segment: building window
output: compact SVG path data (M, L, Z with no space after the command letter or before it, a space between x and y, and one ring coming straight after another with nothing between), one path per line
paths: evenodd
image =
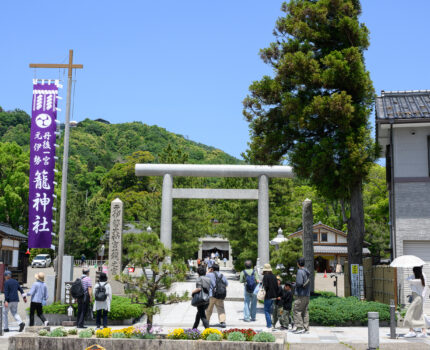
M318 242L318 234L317 233L313 233L313 240L314 242Z
M327 242L328 238L327 240L327 233L322 233L321 236L321 241L323 242Z
M0 253L0 261L1 261L6 265L11 265L12 263L12 259L13 251L9 250L1 250Z

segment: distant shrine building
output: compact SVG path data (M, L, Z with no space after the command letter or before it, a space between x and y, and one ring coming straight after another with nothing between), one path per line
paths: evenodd
M210 258L212 254L218 254L219 259L222 260L225 258L231 262L232 256L231 246L228 239L221 237L213 236L207 236L199 239L200 243L198 255L198 258L202 260L208 257Z
M393 258L403 255L416 255L428 263L424 267L424 273L430 278L430 155L430 90L419 90L417 91L382 91L380 96L376 98L376 138L381 146L381 157L385 156L386 162L387 185L389 194L391 251ZM401 285L400 290L401 301L405 302L409 289L404 277L412 273L410 268L402 272L400 268L398 280ZM430 304L430 300L426 297L426 304Z
M347 235L348 234L319 222L313 226L314 265L315 271L320 272L335 272L336 264L339 263L343 266L344 263L347 258ZM289 235L288 238L293 238L295 237L303 239L303 230L300 230ZM363 255L369 255L370 251L366 248L363 248Z

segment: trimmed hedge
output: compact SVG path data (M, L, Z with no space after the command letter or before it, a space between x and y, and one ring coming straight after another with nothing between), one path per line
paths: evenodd
M116 320L135 319L140 317L143 313L143 306L139 304L132 304L130 298L117 296L113 295L111 305L111 310L108 314L108 318L111 320ZM53 304L42 307L45 314L62 314L67 315L68 304L53 303ZM73 305L75 316L77 313L77 303ZM92 310L92 303L90 306Z
M328 326L342 326L359 324L363 325L367 325L367 316L368 312L379 312L379 321L390 321L390 310L389 305L376 302L361 301L354 297L343 298L332 296L319 296L317 297L311 297L309 308L309 314L310 322L315 325Z

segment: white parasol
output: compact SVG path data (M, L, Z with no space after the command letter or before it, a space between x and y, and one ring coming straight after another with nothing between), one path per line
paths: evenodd
M404 255L399 257L398 257L391 262L390 266L392 267L409 268L417 266L422 266L426 264L427 263L420 258L413 255Z

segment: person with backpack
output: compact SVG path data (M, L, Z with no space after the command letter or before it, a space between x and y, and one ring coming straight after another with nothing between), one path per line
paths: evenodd
M76 299L78 304L77 323L77 328L88 328L84 326L84 320L88 310L90 304L92 299L92 282L89 276L89 272L90 272L88 267L84 267L82 271L83 275L72 284L71 291L72 296ZM80 284L81 288L78 288Z
M34 326L34 313L36 312L41 321L43 322L44 326L48 326L50 322L48 322L43 314L43 305L47 305L46 304L48 297L48 290L46 285L44 282L45 275L41 272L35 275L36 282L32 286L27 296L31 297L30 312L29 316L30 320L29 326Z
M259 282L257 271L253 267L251 260L246 260L244 264L245 268L240 274L239 282L244 284L244 321L247 322L256 321L256 313L257 297L254 291L257 286Z
M193 295L199 292L203 289L203 293L209 294L211 286L211 282L209 277L205 276L206 274L206 270L205 266L199 266L197 270L198 276L199 276L196 281L196 289L193 290L191 294ZM197 329L201 320L205 329L209 327L209 323L206 317L206 310L209 304L207 303L197 306L197 312L194 324L192 329Z
M302 257L297 260L298 271L296 276L295 293L296 299L294 303L294 323L296 328L292 333L298 334L309 333L309 311L308 309L310 297L310 274L309 270L305 266L305 259Z
M93 311L96 312L96 328L100 328L101 324L101 317L103 317L103 328L107 328L107 320L108 312L110 311L110 307L112 298L112 290L110 285L107 281L107 276L105 273L101 273L99 278L99 282L95 284L94 289L94 297L95 301L93 307Z
M221 328L226 328L225 320L226 320L224 304L224 299L226 298L226 294L228 283L226 278L219 271L219 264L213 264L209 271L207 275L211 281L211 287L209 291L209 297L210 295L209 304L206 313L206 317L209 323L215 305L216 307Z

